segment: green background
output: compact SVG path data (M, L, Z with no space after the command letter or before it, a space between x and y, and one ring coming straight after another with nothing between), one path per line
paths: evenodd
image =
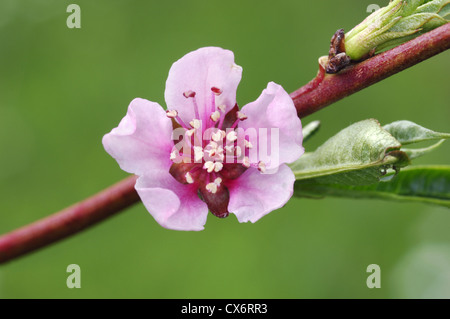
M4 233L57 211L128 176L103 149L100 138L119 123L132 99L140 96L164 105L164 87L168 71L173 62L189 52L203 46L219 46L234 51L237 64L243 66L243 77L237 93L238 104L243 105L256 99L269 81L276 81L291 93L316 75L318 57L327 54L331 36L339 28L349 29L365 18L367 6L377 1L286 1L244 0L220 1L132 1L76 0L81 9L81 29L69 29L66 25L68 1L0 0L0 233ZM266 216L254 224L239 224L234 216L221 220L209 214L205 230L200 232L176 232L159 227L141 203L84 232L37 252L0 266L0 298L397 298L450 297L450 215L448 209L414 203L410 204L363 200L326 199L322 200L292 199L285 207ZM450 131L449 53L446 52L341 101L303 120L303 124L316 119L322 120L322 129L305 147L311 151L341 129L361 119L377 118L383 125L404 118L438 131ZM440 149L414 163L449 164L450 145L444 144ZM81 289L68 289L66 267L73 262L81 267ZM381 266L381 289L367 289L367 266L374 263ZM377 2L383 7L387 0Z

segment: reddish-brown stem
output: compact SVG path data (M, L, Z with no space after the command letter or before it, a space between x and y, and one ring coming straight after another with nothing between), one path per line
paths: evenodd
M102 220L139 201L139 197L134 188L136 177L132 176L127 178L92 196L61 211L43 219L8 233L0 237L0 263L3 263L14 258L69 236L97 223Z
M373 57L365 61L347 68L335 75L325 74L321 68L316 78L306 85L291 94L299 116L304 117L315 112L328 105L435 55L450 48L450 23L449 23L391 50ZM0 264L69 236L97 223L139 201L139 197L134 188L136 177L132 176L83 201L41 220L6 234L0 237Z
M446 24L410 41L362 62L348 67L336 74L324 74L323 68L320 68L318 76L305 86L290 94L298 111L298 115L302 118L316 112L324 107L380 81L450 48L450 23Z

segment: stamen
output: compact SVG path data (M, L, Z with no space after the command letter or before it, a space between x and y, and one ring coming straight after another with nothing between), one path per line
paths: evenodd
M196 92L190 90L185 92L184 91L183 96L186 98L194 98L196 96Z
M203 166L203 168L207 170L208 173L212 173L213 171L217 173L218 172L220 172L223 168L223 163L221 162L217 162L207 161Z
M237 139L237 133L235 131L231 131L226 135L227 141L232 142L236 141Z
M210 192L214 194L215 193L216 193L218 188L221 184L222 180L220 177L217 177L212 183L208 183L205 188Z
M226 106L224 105L219 105L217 108L220 110L221 114L220 121L218 125L218 128L222 128L223 124L224 121L226 116L225 112L226 110Z
M197 105L196 97L195 99L196 93L193 91L190 90L183 93L183 94L185 98L192 98L192 101L194 105L195 117L196 119L200 119L199 112L198 103Z
M260 161L259 160L258 165L257 167L260 172L265 173L266 171L266 164L264 162Z
M223 140L223 139L226 135L225 131L221 130L217 131L216 133L212 133L212 135L211 136L213 141L218 142L222 140ZM216 146L217 148L217 143Z
M237 112L236 113L237 118L236 120L231 127L233 129L237 126L240 121L243 121L247 119L248 117L243 113L239 111Z
M214 172L216 172L216 173L221 171L223 169L223 165L222 162L215 162L214 168Z
M187 172L185 175L186 180L188 184L190 184L194 183L194 181L190 173L191 172Z
M247 115L246 116L243 112L239 111L237 113L237 118L242 121L246 120L248 118Z
M214 183L208 183L205 188L207 188L205 189L211 193L215 194L217 191L217 185Z
M244 144L246 148L250 149L254 148L253 147L252 143L247 140L244 140Z
M222 94L222 90L219 88L215 87L211 87L211 91L217 96L218 96Z
M180 156L179 153L179 151L175 149L176 150L173 150L170 154L170 160L174 161L176 158Z
M197 129L199 129L201 126L201 121L197 119L194 119L188 123L190 124L192 128Z
M191 129L187 131L186 134L190 137L192 137L195 132L195 129Z
M203 168L207 170L208 173L210 173L214 170L214 166L215 166L214 162L210 161L208 161L204 163Z
M245 156L242 162L242 165L247 168L249 168L251 165L249 158L250 157Z
M178 112L175 110L167 110L166 112L166 116L169 118L173 119L177 117L178 116Z
M200 162L202 159L204 155L203 148L200 146L195 146L193 147L194 151L194 158L195 162Z
M214 122L216 122L220 119L221 115L219 111L215 111L210 115L210 119Z

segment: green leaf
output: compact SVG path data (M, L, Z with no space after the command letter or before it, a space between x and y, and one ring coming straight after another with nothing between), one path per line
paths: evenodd
M379 125L379 121L372 119L358 122L344 129L327 141L313 153L306 153L297 161L290 166L295 175L297 180L301 180L315 178L319 181L325 183L338 183L356 185L361 185L374 183L379 181L382 176L385 175L388 168L396 168L405 166L409 164L409 159L405 152L400 151L401 143Z
M442 145L445 140L440 140L439 142L428 147L427 148L413 149L402 148L401 150L406 153L411 160L422 156L429 153L437 148Z
M450 138L450 134L446 133L441 133L430 130L412 122L404 120L400 121L397 121L390 124L384 126L383 128L387 131L394 137L403 145L405 145L425 141L445 139Z
M371 185L361 186L355 186L317 183L313 180L306 180L296 181L294 188L294 196L301 197L305 197L320 198L328 196L348 198L377 199L400 201L419 202L440 205L450 208L450 166L420 166L404 169L388 182L383 182Z

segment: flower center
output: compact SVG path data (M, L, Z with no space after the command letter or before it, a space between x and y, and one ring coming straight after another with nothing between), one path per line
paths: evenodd
M188 91L183 93L184 97L191 101L195 116L188 124L183 121L176 110L168 110L166 115L181 126L182 136L169 156L173 163L170 172L175 179L181 183L189 185L196 188L200 197L205 202L212 213L219 217L225 217L229 214L228 210L229 194L226 182L237 178L251 166L248 154L253 145L243 137L240 140L237 130L239 122L246 120L247 116L238 110L237 104L230 112L225 113L227 107L223 105L217 105L216 100L223 92L220 88L212 87L209 102L199 107L196 98L196 92ZM266 169L262 162L254 166L262 171Z

